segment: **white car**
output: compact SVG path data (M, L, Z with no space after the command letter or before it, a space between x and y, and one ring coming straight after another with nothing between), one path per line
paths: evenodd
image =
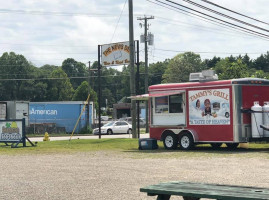
M125 121L114 121L110 122L101 127L101 134L106 134L111 135L115 133L119 134L120 133L131 134L132 132L132 125L128 123ZM95 128L93 131L93 134L98 135L99 133L99 128Z
M132 124L132 118L131 117L127 117L125 118L120 118L119 121L125 121L129 123L130 124ZM146 122L144 118L140 118L140 125L142 126L146 125Z

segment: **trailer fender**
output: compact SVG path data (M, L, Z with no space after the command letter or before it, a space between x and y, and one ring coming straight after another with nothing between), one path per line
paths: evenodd
M184 133L187 132L191 134L195 143L199 141L198 136L198 135L194 130L184 129L166 129L162 132L161 136L161 140L162 142L165 137L167 133L171 133L171 132L179 136Z

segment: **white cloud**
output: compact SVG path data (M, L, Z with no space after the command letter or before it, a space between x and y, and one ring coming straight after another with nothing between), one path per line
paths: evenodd
M0 53L11 51L21 54L38 66L45 64L51 64L60 65L64 59L71 57L82 62L93 61L97 60L97 45L100 44L110 43L120 14L126 0L94 0L90 1L82 0L57 0L59 1L45 0L36 1L25 0L17 1L13 0L5 2L1 9L7 9L7 13L0 12L1 19L0 24L1 28L0 37L1 48ZM155 42L154 47L150 47L150 61L159 61L176 55L176 52L164 52L156 49L160 49L201 52L235 52L248 53L255 52L262 53L267 51L267 41L252 36L248 36L207 22L159 6L143 0L137 0L132 2L134 3L134 35L135 39L139 39L140 35L144 31L139 26L140 21L137 20L137 16L152 15L156 18L148 21L150 25L149 29L155 36ZM218 1L214 2L231 9L253 17L266 21L268 19L267 9L269 2L265 0L252 1L248 0L244 0L232 1L234 0ZM125 41L129 39L128 20L128 0L114 36L112 42ZM57 12L63 14L59 16L54 14L34 15L33 11L52 12ZM248 19L243 19L248 22L267 28L269 27ZM30 12L32 14L19 14L11 10L22 10ZM202 58L212 58L215 54L201 54ZM216 54L218 56L229 56L226 54ZM254 54L249 54L254 58L259 55ZM189 5L180 1L183 5ZM77 14L72 16L70 13ZM220 10L228 14L230 13ZM143 49L143 45L139 46Z

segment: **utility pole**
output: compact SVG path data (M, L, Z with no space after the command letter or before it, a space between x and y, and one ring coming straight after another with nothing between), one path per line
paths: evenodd
M148 38L148 20L153 19L154 19L154 16L146 17L146 16L142 18L140 17L136 18L139 20L144 20L144 24L141 24L140 22L141 27L144 26L144 35L141 36L142 40L141 41L142 44L144 41L145 45L145 94L148 94L148 43L149 41L149 45L153 43L153 37ZM149 131L149 127L148 110L148 103L147 100L145 105L146 115L146 133L150 132Z
M87 116L86 114L87 118L86 116L87 120L86 122L87 132L89 129L89 119L90 105L89 106L90 102L90 100L88 97L87 107L86 111L87 109ZM89 62L88 75L88 95L90 95L90 74L91 76L90 71L91 62L89 60L88 64Z
M133 20L133 2L132 0L128 0L129 12L129 37L130 55L130 88L131 96L135 96L135 82L134 63L134 39ZM136 104L135 100L131 99L131 108L132 126L132 138L137 138L136 127Z

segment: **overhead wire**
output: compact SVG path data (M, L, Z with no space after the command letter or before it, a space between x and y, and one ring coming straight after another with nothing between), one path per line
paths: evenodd
M211 2L207 0L200 0L204 2L212 5L225 10L241 16L248 18L261 23L269 25L269 23L259 20L255 18L251 17L248 16L232 10L219 5L215 3Z
M211 54L264 54L260 52L249 52L251 53L243 52L218 52L202 51L195 51L194 52L194 53L206 54L210 53ZM174 52L178 53L189 52L193 52L194 51L190 51L178 50L161 49L156 48L154 49L156 50L163 51Z
M190 0L182 0L188 3L203 9L213 13L229 19L241 23L245 25L250 26L254 28L256 28L266 32L269 32L269 30L249 23L235 18L225 14L221 13L217 11L204 6L200 4L194 2Z
M125 7L127 0L125 0L125 2L122 9L119 17L117 22L116 26L112 35L112 37L110 41L111 44L114 38L114 36L118 26L120 20Z
M0 9L0 14L7 14L11 13L16 14L22 14L39 15L44 15L61 16L80 16L97 17L115 17L115 14L111 14L95 13L81 13L63 12L59 12L53 11L55 12L50 11L46 11L28 10L24 10L6 9Z
M202 16L195 13L190 12L180 8L164 2L158 0L154 0L156 1L162 4L164 4L162 5L161 5L155 2L153 2L150 0L145 0L147 1L155 4L175 11L174 9L170 9L173 8L174 8L181 11L183 11L179 13L185 12L183 14L192 15L199 18L204 21L205 19L207 22L209 21L214 24L216 25L216 23L220 26L225 26L226 28L228 27L232 29L237 31L244 32L246 34L259 37L260 38L266 40L268 40L269 38L252 32L250 31L248 31L243 28L242 29L237 27L235 27L229 24L222 23L218 21ZM169 8L167 7L168 6L171 7L172 8ZM176 11L176 12L180 12L178 11Z
M205 13L199 11L188 7L183 5L169 0L164 0L166 1L179 6L192 11L200 14L214 19L222 22L226 24L228 24L241 29L246 30L253 33L260 35L262 37L269 39L269 35L261 33L257 31L247 28L241 26L224 20L218 18ZM157 1L159 0L155 0Z
M181 24L181 21L180 23L179 21L180 24L176 23L172 23L169 21L173 21L177 22L176 20L171 20L163 18L164 19L163 21L158 19L158 17L155 17L155 20L160 22L162 23L174 25L181 26L182 28L182 25L186 27L192 27L195 29L207 31L209 30L210 32L221 33L223 35L228 35L238 37L240 37L238 36L242 37L242 35L238 35L240 34L233 32L235 31L226 30L226 33L223 32L225 31L218 29L220 30L207 27L196 25L190 25L188 26L187 22L186 24ZM251 37L253 35L246 34L247 37ZM241 31L240 33L242 33Z
M161 4L159 4L150 0L145 0L147 1L160 6L176 12L183 13L181 14L187 15L193 17L199 18L199 20L205 21L210 23L227 29L227 28L233 31L234 31L238 32L243 33L249 36L255 36L259 37L259 38L264 40L268 40L256 34L249 32L248 31L239 29L235 27L231 26L227 24L222 23L212 19L206 18L208 17L201 16L199 15L185 10L168 4L167 3L156 0L157 1L163 3ZM163 5L162 4L169 5L169 7ZM171 9L174 8L176 9Z

